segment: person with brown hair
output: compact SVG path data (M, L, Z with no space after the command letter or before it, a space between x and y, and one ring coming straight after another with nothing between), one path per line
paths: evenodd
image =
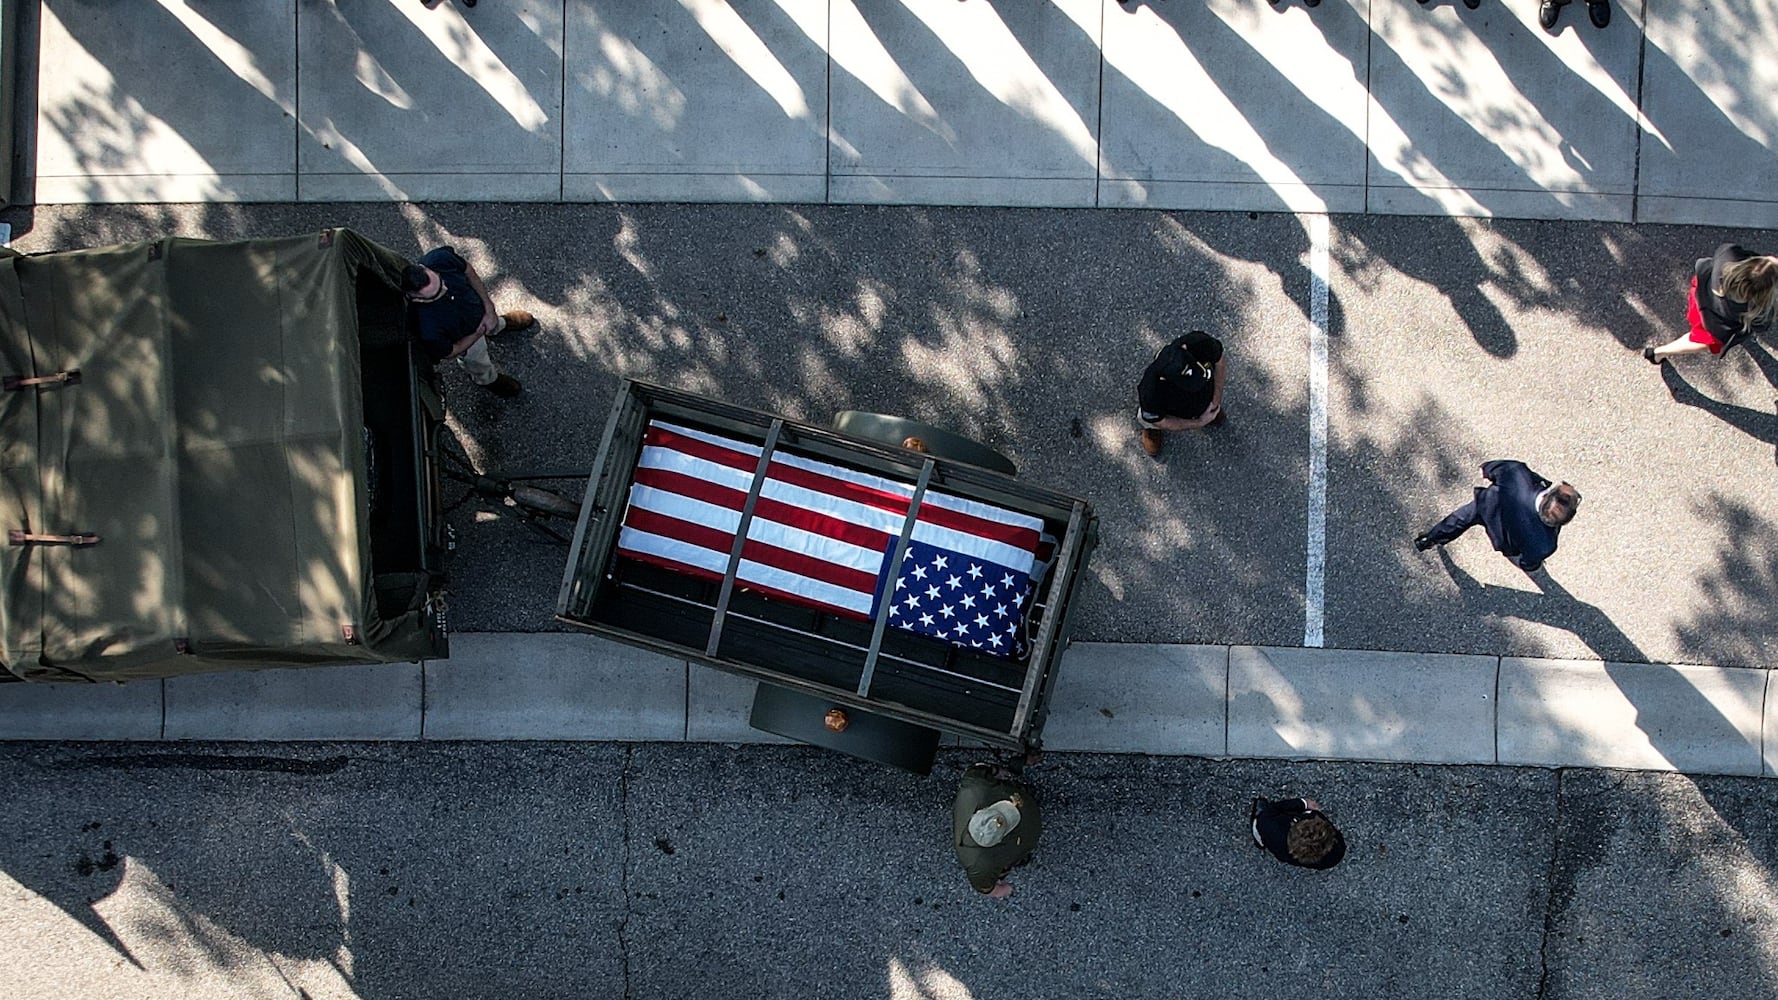
M1643 358L1656 366L1673 357L1706 352L1717 355L1747 335L1770 332L1778 315L1778 256L1753 254L1738 244L1726 243L1718 247L1712 256L1695 261L1687 308L1689 332L1663 345L1643 348Z
M1284 863L1319 870L1331 869L1345 857L1346 847L1343 836L1313 799L1301 798L1274 801L1255 797L1250 807L1250 829L1255 843Z

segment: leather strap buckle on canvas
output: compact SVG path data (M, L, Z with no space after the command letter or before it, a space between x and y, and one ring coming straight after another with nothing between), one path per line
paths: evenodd
M58 535L52 534L31 533L18 529L9 529L7 535L9 543L14 546L38 544L45 544L79 546L88 546L100 542L100 537L96 533L82 532Z
M43 376L6 376L0 382L0 389L7 391L15 391L27 388L59 388L64 386L80 384L82 375L78 368Z

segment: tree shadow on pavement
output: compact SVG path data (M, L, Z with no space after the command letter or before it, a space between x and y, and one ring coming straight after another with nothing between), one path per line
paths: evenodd
M1455 585L1465 614L1472 619L1510 619L1531 622L1567 631L1579 638L1602 660L1646 661L1648 656L1600 609L1574 597L1547 571L1524 575L1539 589L1534 592L1508 587L1489 586L1479 581L1453 561L1442 545L1436 549L1440 563ZM1480 534L1483 529L1477 527L1470 534Z
M1675 402L1702 410L1748 436L1775 446L1774 461L1778 465L1778 413L1763 411L1728 403L1709 397L1690 384L1673 363L1661 365L1661 377Z
M1694 589L1708 597L1707 608L1674 625L1680 646L1698 662L1761 665L1778 664L1778 639L1772 627L1773 608L1778 606L1778 523L1749 503L1713 491L1693 504L1698 515L1716 526L1718 537L1710 569L1697 578Z

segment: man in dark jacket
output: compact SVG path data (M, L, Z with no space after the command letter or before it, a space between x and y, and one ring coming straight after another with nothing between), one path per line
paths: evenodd
M1489 485L1475 488L1473 499L1415 538L1414 547L1422 552L1435 545L1445 545L1478 523L1483 525L1494 548L1527 573L1536 572L1557 547L1560 528L1573 519L1582 497L1568 482L1554 484L1529 469L1522 461L1496 460L1483 464L1480 472Z
M436 361L456 357L475 383L506 399L520 394L520 381L500 371L489 355L486 339L510 329L523 330L536 323L530 313L519 309L498 314L486 288L473 266L448 246L433 249L403 273L403 292L408 300L412 325L421 349Z
M1010 895L1013 887L1004 877L1011 869L1026 862L1034 850L1042 827L1037 800L1010 769L980 762L965 771L953 809L953 846L970 882L978 892L998 898Z

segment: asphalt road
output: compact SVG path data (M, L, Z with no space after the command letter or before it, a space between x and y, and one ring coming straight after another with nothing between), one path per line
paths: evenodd
M948 847L949 801L968 752L949 751L925 780L808 748L582 744L188 745L172 748L109 745L0 747L10 795L0 821L0 995L13 999L104 997L585 997L678 998L695 996L959 998L1309 995L1389 998L1778 997L1778 899L1770 872L1778 857L1778 811L1763 780L1588 771L1053 756L1032 773L1046 816L1043 844L1004 902L970 891ZM1349 838L1348 860L1324 874L1280 865L1246 840L1245 807L1252 794L1317 796Z
M477 264L503 304L537 312L541 329L495 343L494 356L526 384L522 400L498 402L450 372L455 422L486 465L513 470L590 467L619 377L649 379L814 421L846 408L895 412L968 433L1012 456L1028 480L1090 498L1102 519L1101 545L1079 594L1077 638L1110 641L1300 644L1304 641L1309 532L1310 235L1295 216L1163 212L789 206L348 204L65 207L7 211L20 250L41 251L180 233L226 239L349 224L406 253L450 241ZM1778 416L1772 407L1778 367L1769 344L1655 371L1636 352L1679 332L1690 260L1729 238L1761 245L1768 233L1679 227L1335 216L1329 242L1325 639L1326 646L1766 666L1778 659L1770 609L1778 599ZM1547 475L1575 482L1587 499L1544 578L1531 580L1492 553L1479 532L1436 554L1415 554L1407 540L1465 498L1482 460L1519 457ZM462 511L453 626L468 631L549 630L565 554L513 524ZM1195 326L1224 337L1230 355L1227 428L1173 439L1159 463L1139 452L1131 419L1137 375L1164 339Z

